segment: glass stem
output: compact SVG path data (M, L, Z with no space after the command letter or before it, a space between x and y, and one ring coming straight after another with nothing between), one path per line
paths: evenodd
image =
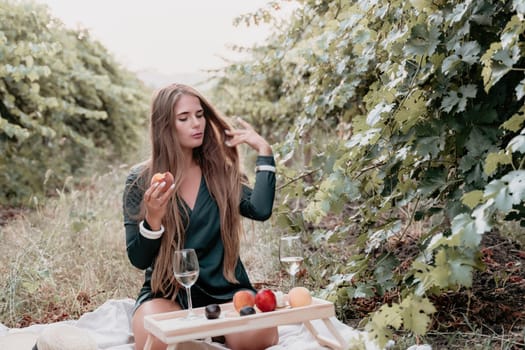
M192 301L190 287L185 287L186 289L187 294L188 310L189 311L188 314L191 315L193 313L192 308Z
M295 287L295 274L292 274L292 288Z

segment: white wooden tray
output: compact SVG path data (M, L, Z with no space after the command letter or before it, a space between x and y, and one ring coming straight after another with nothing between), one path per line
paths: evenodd
M181 342L198 339L205 339L211 337L251 330L266 328L295 323L304 323L306 327L318 341L321 345L336 349L343 349L344 340L329 318L335 315L335 309L333 303L317 298L313 298L312 304L307 306L292 308L288 306L264 313L257 310L256 314L240 316L231 303L221 304L221 316L217 319L207 319L204 315L204 307L194 308L194 312L199 318L185 319L189 311L185 310L149 315L144 318L145 329L150 333L144 349L149 350L153 340L152 335L164 343L169 345L168 350L176 349L176 344ZM335 339L328 338L320 334L313 326L310 320L321 319Z

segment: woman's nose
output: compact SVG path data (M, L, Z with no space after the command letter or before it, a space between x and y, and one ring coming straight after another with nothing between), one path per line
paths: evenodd
M194 128L195 127L200 125L200 121L198 117L196 116L192 116L191 120L191 124Z

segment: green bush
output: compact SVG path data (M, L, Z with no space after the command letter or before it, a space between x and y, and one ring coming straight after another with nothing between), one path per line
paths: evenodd
M32 198L37 198L63 185L67 177L75 174L90 157L118 156L134 146L137 136L137 127L145 124L149 93L135 75L120 66L100 43L90 38L88 30L68 30L60 21L52 16L46 6L30 2L0 1L0 155L0 205L30 204Z
M324 296L333 299L342 309L355 298L379 296L394 290L398 298L390 305L384 305L370 317L367 326L382 344L392 337L392 330L402 328L416 335L426 333L435 310L429 296L472 284L472 272L480 266L479 247L483 233L504 228L506 222L525 225L525 139L523 98L525 93L523 42L525 8L522 1L481 0L477 1L381 1L369 0L349 1L303 0L289 20L275 25L276 31L265 44L252 50L252 59L231 65L222 71L214 92L228 114L247 115L273 141L280 166L279 205L275 211L279 223L288 231L307 232L305 236L311 244L353 242L353 252L346 261L337 256L311 255L325 271L317 274L324 277ZM262 20L278 22L272 14L280 6L274 1L273 6L238 19L250 24ZM400 259L396 256L406 244L411 254Z

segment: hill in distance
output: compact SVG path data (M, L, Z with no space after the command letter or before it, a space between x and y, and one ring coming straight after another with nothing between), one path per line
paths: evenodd
M153 69L145 69L136 72L137 76L149 87L153 89L157 89L173 83L180 83L192 86L201 91L205 91L210 86L211 82L210 75L206 72L197 72L179 73L171 74L163 73Z

